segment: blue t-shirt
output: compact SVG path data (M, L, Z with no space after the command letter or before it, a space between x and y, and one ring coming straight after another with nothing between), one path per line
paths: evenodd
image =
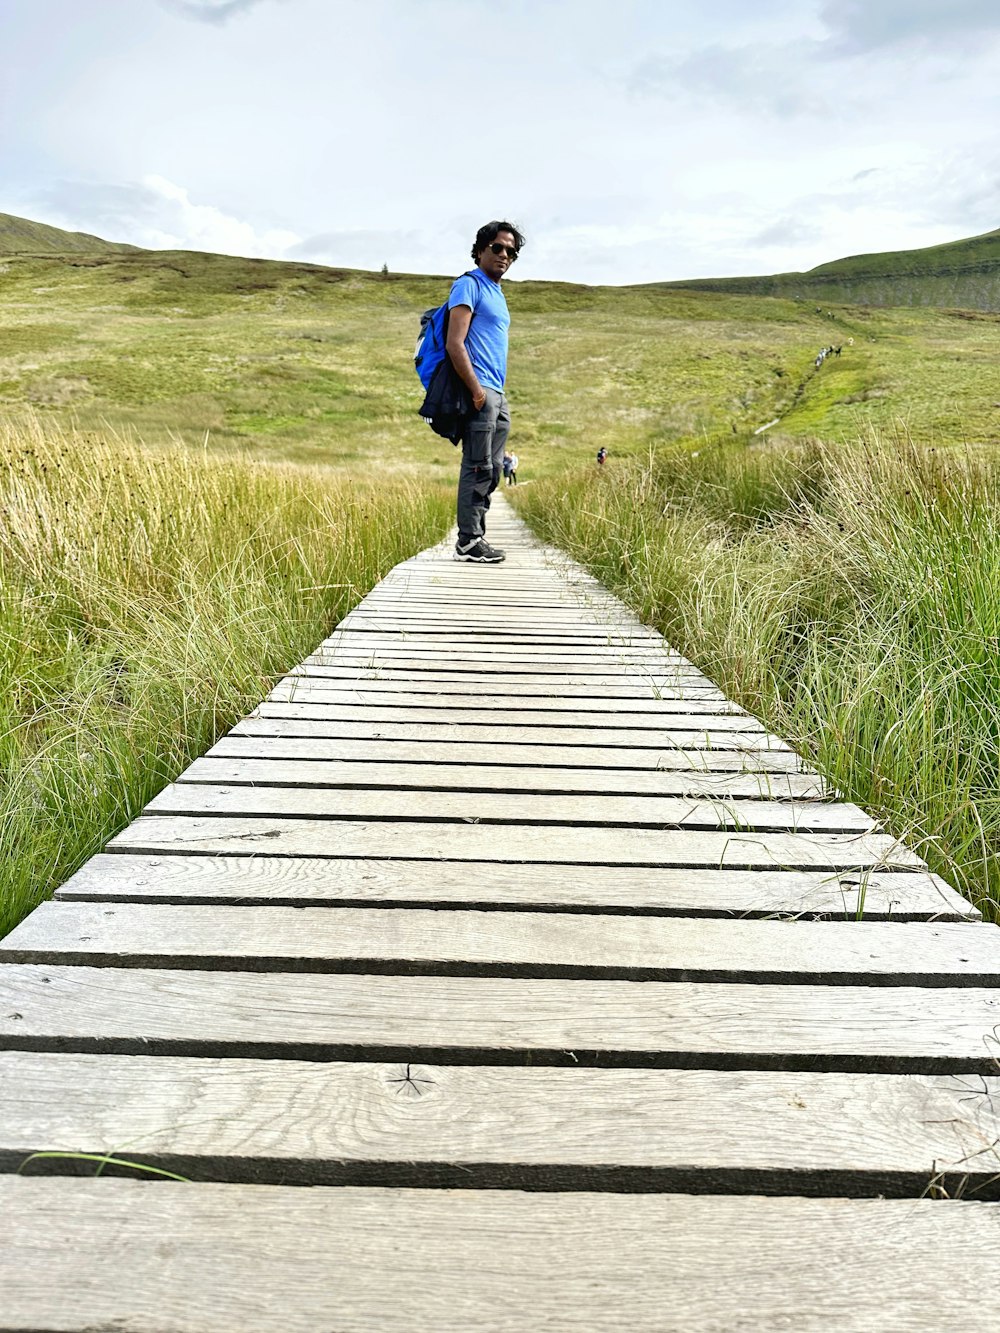
M477 377L483 386L502 392L505 382L510 318L505 298L500 286L478 268L456 279L452 287L448 302L449 311L459 305L470 307L473 313L465 345Z

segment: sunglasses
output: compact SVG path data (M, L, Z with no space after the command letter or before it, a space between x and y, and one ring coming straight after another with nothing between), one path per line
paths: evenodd
M514 247L509 247L497 242L493 242L489 247L493 254L497 255L506 254L512 262L516 260L518 256L518 250Z

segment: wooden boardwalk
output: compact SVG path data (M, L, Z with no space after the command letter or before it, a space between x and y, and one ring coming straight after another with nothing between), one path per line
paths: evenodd
M397 567L305 662L0 946L0 1328L7 1331L370 1330L924 1330L1000 1328L986 1278L1000 1234L1000 934L857 807L833 799L818 776L574 564L534 541L498 496L489 536L510 553L500 568L455 564L445 544ZM180 1182L93 1163L79 1155L108 1156L183 1176Z

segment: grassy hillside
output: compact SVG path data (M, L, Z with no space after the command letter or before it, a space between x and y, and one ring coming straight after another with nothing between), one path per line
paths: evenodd
M854 256L827 263L803 273L787 273L761 277L706 279L677 283L670 286L699 290L776 297L832 303L854 303L859 305L958 308L994 312L1000 311L1000 229L975 237L921 249Z
M421 397L410 359L421 311L445 298L449 279L378 274L187 252L9 256L0 268L0 409L8 413L20 405L90 432L131 426L151 446L176 440L222 452L235 449L365 473L375 467L437 479L452 477L456 456L415 414ZM590 461L601 443L616 457L669 443L752 438L754 429L780 416L777 434L850 439L867 425L905 420L914 434L931 442L989 444L1000 438L1000 394L990 389L999 317L968 312L829 306L687 289L585 287L559 283L513 282L506 286L513 320L509 387L524 478ZM832 343L843 350L815 370L815 351Z
M68 231L5 213L0 213L0 254L60 254L129 251L133 251L135 247L110 242L85 233Z

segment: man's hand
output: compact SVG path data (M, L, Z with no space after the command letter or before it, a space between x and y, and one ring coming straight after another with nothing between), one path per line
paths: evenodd
M487 398L486 390L479 385L476 390L472 392L472 400L473 406L477 412L485 405Z

